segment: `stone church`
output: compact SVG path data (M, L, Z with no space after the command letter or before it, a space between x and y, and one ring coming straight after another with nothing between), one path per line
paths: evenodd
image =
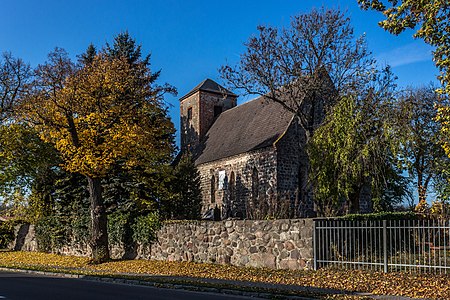
M181 152L189 151L194 154L195 163L201 175L201 186L203 202L202 211L205 212L215 208L219 210L221 218L235 217L239 218L262 217L254 215L256 207L271 201L266 206L273 205L278 195L283 195L287 198L295 198L298 188L299 157L301 144L299 128L293 115L279 104L259 98L237 106L237 96L210 79L206 79L180 99L181 131ZM312 203L308 203L301 208L308 214L312 209Z
M237 106L237 96L212 80L206 79L180 99L181 133L181 151L192 153L201 177L202 203L202 213L216 211L216 218L251 218L284 217L301 217L314 215L312 193L299 197L299 187L307 177L304 164L307 159L304 149L304 134L293 114L285 109L281 104L266 100L261 97ZM315 121L320 122L324 116L323 105L313 110L318 116ZM299 203L300 198L307 199Z

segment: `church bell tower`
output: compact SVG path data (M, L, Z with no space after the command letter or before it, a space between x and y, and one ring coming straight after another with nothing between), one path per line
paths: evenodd
M180 114L181 120L180 124L181 130L181 152L189 151L194 154L198 149L208 130L220 114L224 111L237 106L237 95L226 89L211 79L206 79L185 95L180 98Z

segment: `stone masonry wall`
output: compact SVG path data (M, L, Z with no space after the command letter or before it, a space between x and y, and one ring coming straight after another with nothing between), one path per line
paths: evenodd
M236 106L236 97L226 96L216 93L212 93L204 91L199 91L184 99L180 103L180 118L181 148L182 151L196 151L200 141L202 140L209 129L214 122L217 116L214 113L214 107L219 105L222 109L222 112L227 110ZM188 110L191 109L191 119L188 118Z
M275 269L310 269L313 257L313 219L292 219L290 220L267 220L261 221L239 220L232 220L212 222L206 221L199 222L166 224L157 234L158 240L149 248L137 247L135 258L174 261L185 261L228 264L239 266L258 267L265 267ZM32 251L37 251L37 246L33 225L22 225L30 227L18 229L16 241L10 247L15 250ZM74 245L57 250L53 252L68 255L88 256L89 252L86 246L80 245ZM124 252L122 247L112 247L110 255L114 258L121 258Z
M290 217L310 217L314 216L314 209L312 188L306 188L309 181L308 175L309 165L309 161L305 147L305 137L304 130L300 128L299 124L293 119L288 129L276 144L277 154L277 186L279 195L283 198L289 196L294 203L293 208L297 211ZM306 199L301 203L299 203L299 197L300 190L299 186L305 187ZM299 178L301 181L299 185Z
M313 219L293 219L291 220L260 221L240 220L231 220L215 222L204 222L166 225L158 232L158 242L152 246L151 258L158 260L207 262L240 266L263 267L278 269L300 269L311 268L311 262L313 258Z
M209 129L212 125L217 117L214 113L214 106L218 106L222 108L222 112L223 112L236 106L237 102L235 97L223 95L215 93L211 93L204 91L200 91L199 94L200 99L198 103L199 107L199 115L200 125L198 133L200 137L200 139L204 137Z
M268 147L262 149L211 162L205 163L197 166L200 174L200 185L202 193L202 213L210 209L217 207L221 212L221 216L224 220L228 217L247 218L256 218L250 215L254 209L251 204L252 199L256 199L266 194L271 190L276 191L276 180L272 180L277 178L277 166L276 153L273 147ZM220 171L225 173L224 181L221 188L219 183L220 177ZM214 178L214 195L212 198L212 178ZM226 210L232 212L227 215ZM259 195L253 195L254 192Z

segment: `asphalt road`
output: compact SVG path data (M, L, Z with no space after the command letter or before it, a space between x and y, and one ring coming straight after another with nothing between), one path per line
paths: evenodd
M7 272L0 272L0 299L17 300L65 300L80 299L87 300L91 299L96 300L113 300L140 299L163 300L173 300L177 299L188 300L204 300L208 299L221 300L256 299L247 297L209 293L205 293L149 287L93 281L78 279L55 277L44 276L32 274Z

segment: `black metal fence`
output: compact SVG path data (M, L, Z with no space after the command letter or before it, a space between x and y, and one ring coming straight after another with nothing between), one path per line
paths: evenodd
M408 271L421 272L450 273L450 222L446 220L395 220L373 221L320 220L314 220L314 268L332 267L356 269L363 269L378 270L386 272L393 271Z

